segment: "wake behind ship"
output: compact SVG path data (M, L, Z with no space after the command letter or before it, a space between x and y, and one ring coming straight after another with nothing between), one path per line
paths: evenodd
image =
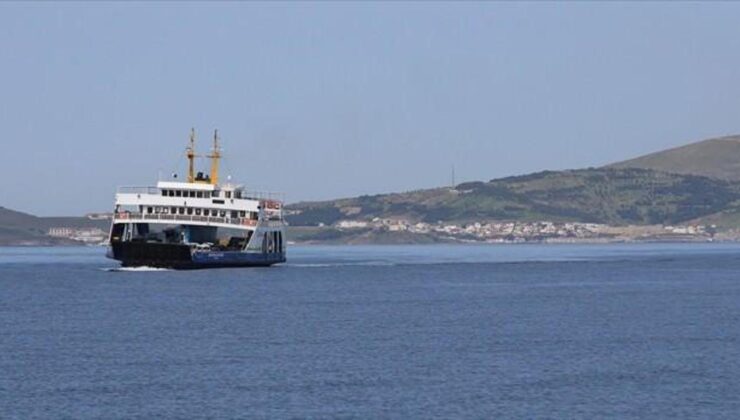
M240 185L229 183L219 184L219 161L221 157L217 131L214 135L213 148L208 157L211 161L210 175L195 171L195 133L191 132L190 143L186 150L188 162L187 182L159 181L155 187L120 187L116 195L114 214L109 237L108 257L120 261L124 267L143 266L182 269L228 267L267 266L286 261L285 225L282 212L283 204L274 194L250 192Z

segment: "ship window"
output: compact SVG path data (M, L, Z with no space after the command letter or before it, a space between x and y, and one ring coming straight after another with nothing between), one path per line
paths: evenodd
M195 210L195 214L197 215L201 215L201 209L197 208Z
M231 198L231 193L230 191L226 191L225 194L225 198Z
M181 215L185 213L185 208L181 207L180 207L178 212L180 213L178 214L182 214Z
M176 214L177 212L177 208L175 207L171 207L170 212L172 214Z
M239 217L245 217L246 215L246 211L240 211L239 213Z
M162 196L167 196L167 190L162 190Z
M238 190L234 192L234 197L238 199L242 198L241 197L241 190Z
M197 198L203 198L203 193L202 191L198 191L196 194Z
M238 216L238 211L231 211L231 218L237 218Z
M226 212L223 210L221 210L220 213L220 217L224 217L226 216Z
M178 190L177 189L175 193L176 197L181 197L182 195L182 191Z
M212 193L212 197L218 197L219 195L219 191L213 191Z
M211 196L211 192L207 191L202 194L204 194L204 198L210 198Z
M205 216L209 216L209 209L204 209L203 211L203 215Z
M188 215L192 215L193 213L193 209L191 208L187 208L187 213Z
M170 190L169 189L168 194L170 197L174 197L175 196L174 191L175 190Z
M147 211L149 214L153 213L153 209L152 207L148 207L147 210Z

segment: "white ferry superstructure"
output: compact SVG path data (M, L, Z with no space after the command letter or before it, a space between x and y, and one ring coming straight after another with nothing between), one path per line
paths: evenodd
M213 148L207 157L211 162L210 175L195 171L195 133L191 130L190 143L186 150L188 162L187 182L171 181L160 181L153 187L119 187L116 194L107 257L120 261L123 266L145 266L181 269L256 266L267 266L286 261L286 243L283 204L276 194L250 192L242 186L229 182L219 185L219 161L221 157L218 134L214 133Z

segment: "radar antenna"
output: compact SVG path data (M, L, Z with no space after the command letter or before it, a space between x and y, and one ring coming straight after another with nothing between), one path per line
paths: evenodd
M188 167L188 176L187 181L192 184L195 181L194 170L195 146L195 132L194 128L191 128L190 138L189 145L186 149L186 153L189 164Z
M221 153L219 143L218 130L214 130L213 147L211 154L207 156L211 161L210 184L218 184L219 172L219 161L221 157Z

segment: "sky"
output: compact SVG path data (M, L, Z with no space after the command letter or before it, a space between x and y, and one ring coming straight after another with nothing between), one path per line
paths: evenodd
M111 211L117 186L150 185L174 172L185 174L184 152L191 126L197 130L199 150L206 152L214 129L219 130L225 156L222 173L250 189L283 192L288 203L449 185L453 165L457 182L483 180L538 171L597 166L712 137L740 132L740 3L541 2L537 3L350 2L204 3L43 3L0 3L0 206L45 216Z

